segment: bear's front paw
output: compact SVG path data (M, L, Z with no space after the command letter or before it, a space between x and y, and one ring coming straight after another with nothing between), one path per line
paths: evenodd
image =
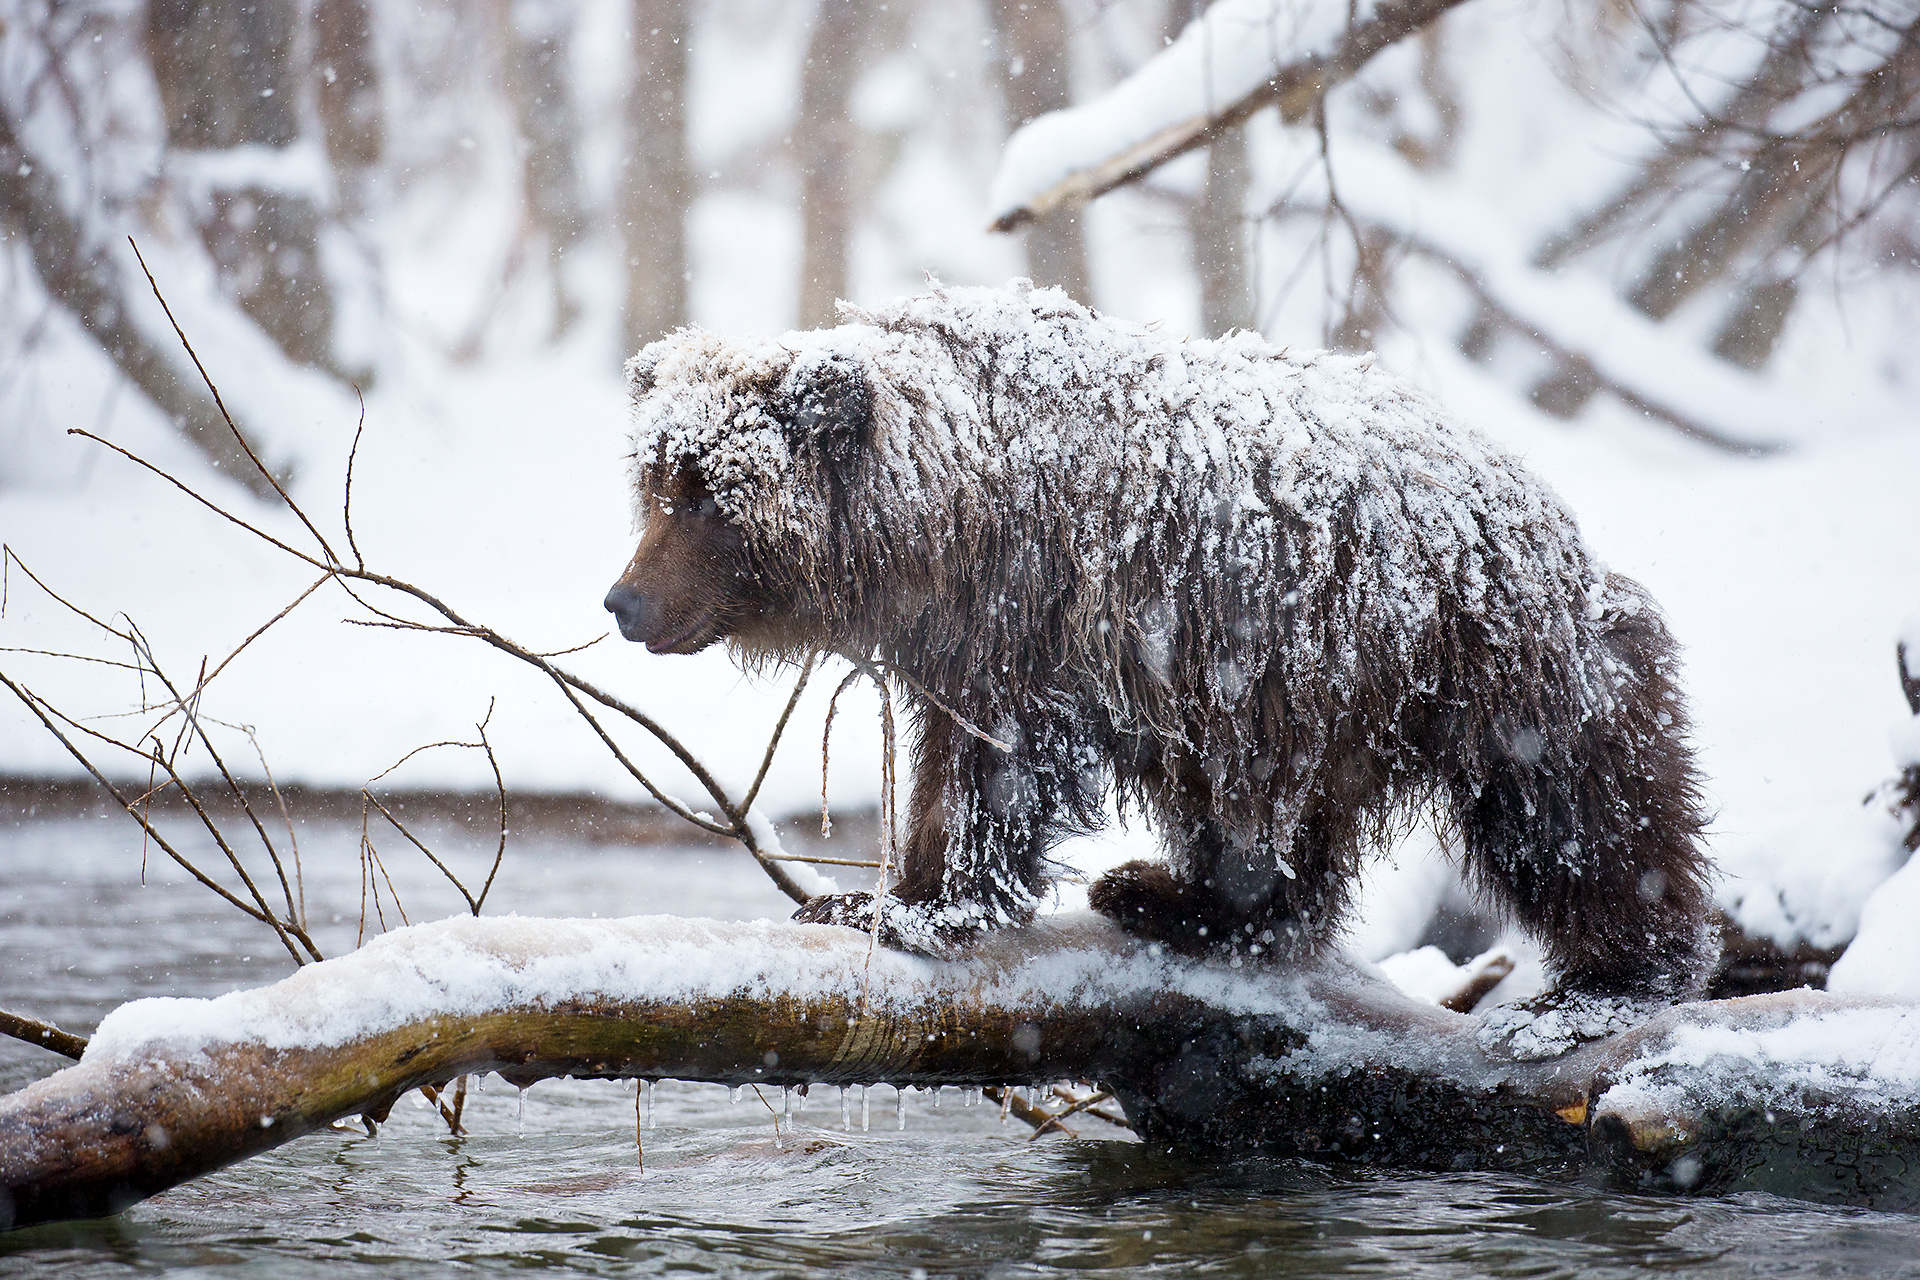
M1554 988L1516 1005L1496 1007L1483 1015L1475 1036L1483 1050L1491 1056L1517 1061L1538 1061L1561 1056L1580 1045L1617 1035L1643 1023L1665 1006L1667 1002Z
M919 904L908 903L888 893L879 901L878 943L890 949L931 956L947 955L978 930L955 929L950 914ZM814 897L793 913L794 922L838 925L869 933L875 930L875 899L871 893L860 891Z

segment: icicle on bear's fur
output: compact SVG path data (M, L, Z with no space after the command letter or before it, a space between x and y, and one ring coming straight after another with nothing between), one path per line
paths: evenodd
M626 634L660 651L691 652L724 637L745 661L787 660L814 646L883 660L907 675L919 731L902 878L885 913L889 940L926 949L1030 916L1047 883L1050 842L1096 821L1108 785L1145 811L1166 845L1166 864L1129 863L1093 886L1092 903L1127 928L1177 950L1301 954L1328 944L1348 904L1363 851L1427 811L1451 830L1471 879L1542 941L1566 985L1587 991L1670 997L1694 990L1710 948L1698 788L1668 631L1640 588L1597 567L1556 496L1515 461L1365 358L1280 352L1254 334L1190 342L1091 313L1060 291L945 288L873 312L846 308L839 329L754 340L681 330L631 361L641 548L608 600ZM811 902L796 918L866 924L869 898L854 895Z

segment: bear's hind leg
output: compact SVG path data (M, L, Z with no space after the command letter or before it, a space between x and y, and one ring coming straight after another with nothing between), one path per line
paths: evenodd
M1582 1040L1613 1033L1640 1021L1656 1006L1697 996L1714 954L1706 864L1697 841L1701 823L1690 756L1668 723L1643 709L1624 720L1593 717L1556 763L1536 750L1537 734L1493 765L1476 794L1464 781L1453 784L1454 814L1462 835L1468 872L1541 944L1555 973L1556 987L1528 1004L1493 1017L1487 1032L1517 1056L1551 1056Z

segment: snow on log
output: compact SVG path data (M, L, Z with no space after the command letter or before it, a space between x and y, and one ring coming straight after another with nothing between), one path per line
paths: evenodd
M1002 232L1096 197L1137 178L1274 103L1286 121L1303 120L1330 89L1354 75L1379 52L1421 28L1464 0L1357 0L1217 0L1168 47L1116 87L1090 102L1039 117L1018 130L1007 144L989 194L991 227Z
M1804 990L1678 1007L1612 1042L1590 1085L1592 1152L1619 1184L1661 1191L1724 1191L1759 1187L1777 1194L1907 1212L1920 1206L1920 1008L1895 998L1844 997Z
M405 1090L490 1070L522 1085L551 1076L672 1078L738 1084L983 1084L1093 1079L1112 1089L1143 1138L1217 1157L1251 1153L1348 1159L1403 1168L1577 1169L1589 1156L1633 1184L1680 1187L1760 1186L1889 1207L1920 1203L1920 1181L1894 1159L1920 1166L1920 1022L1912 1005L1801 993L1682 1007L1625 1036L1542 1063L1492 1059L1480 1048L1477 1020L1416 1001L1338 960L1290 971L1164 959L1091 916L998 932L963 960L940 961L870 949L864 933L835 927L650 918L611 921L462 918L401 930L265 988L204 1000L141 1000L108 1015L79 1063L0 1100L0 1228L114 1212L166 1188L358 1113L379 1118ZM1827 1177L1867 1137L1886 1161Z

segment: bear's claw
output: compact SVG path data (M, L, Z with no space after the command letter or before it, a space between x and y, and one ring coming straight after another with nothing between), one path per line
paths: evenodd
M1556 986L1524 1002L1495 1008L1482 1015L1475 1039L1489 1056L1517 1061L1538 1061L1558 1057L1586 1043L1615 1036L1643 1023L1670 1002L1656 999L1600 994Z
M979 928L956 928L948 913L923 904L909 903L890 894L881 898L877 936L879 944L893 950L936 957L950 954L981 932ZM868 933L875 931L875 905L872 893L858 891L814 897L797 909L791 919L797 923L840 925Z

